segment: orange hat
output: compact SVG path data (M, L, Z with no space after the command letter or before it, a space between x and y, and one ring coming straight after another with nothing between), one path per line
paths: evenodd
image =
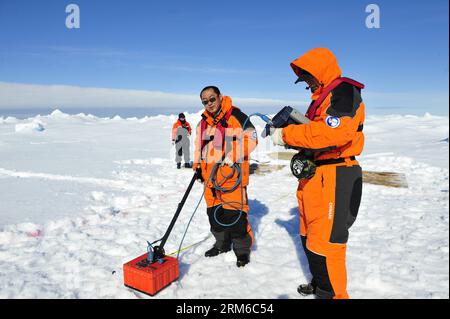
M325 87L329 85L332 81L341 76L341 70L338 65L337 60L333 53L329 49L323 48L314 48L292 62L291 66L293 70L299 78L302 77L302 73L306 71L315 77Z

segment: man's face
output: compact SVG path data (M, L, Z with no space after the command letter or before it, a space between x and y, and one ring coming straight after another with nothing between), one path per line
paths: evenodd
M305 81L310 89L313 94L319 87L319 83L314 76L310 78L305 80Z
M320 85L319 81L310 73L308 71L298 68L297 67L296 73L299 77L299 79L294 83L305 81L308 86L307 88L311 89L311 92L314 93L318 88L319 90Z
M218 95L215 93L213 89L208 89L201 94L201 97L202 103L207 111L212 115L215 115L220 108L221 107L222 99L222 95Z

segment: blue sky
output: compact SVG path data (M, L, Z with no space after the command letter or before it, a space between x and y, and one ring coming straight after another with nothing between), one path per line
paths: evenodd
M285 101L307 101L309 96L303 85L294 85L295 77L289 66L290 62L313 47L327 47L335 53L345 76L349 76L366 84L365 99L368 110L398 109L400 113L423 113L427 111L440 114L448 114L449 57L448 44L448 23L449 5L447 0L417 1L379 1L375 2L355 0L337 1L210 1L80 0L69 1L59 0L28 1L24 0L0 0L0 82L10 84L54 85L131 90L161 91L172 94L197 95L202 87L211 84L218 85L224 93L233 97L267 99ZM379 4L381 12L381 29L369 29L365 27L366 6L371 3ZM79 5L81 13L81 29L67 29L65 8L70 2ZM17 93L19 99L25 95L22 88ZM5 107L9 101L2 100L0 105Z

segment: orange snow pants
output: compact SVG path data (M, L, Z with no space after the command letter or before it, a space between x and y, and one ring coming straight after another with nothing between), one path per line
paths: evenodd
M362 190L362 170L356 161L346 163L318 166L315 175L310 179L299 183L297 194L300 213L300 233L312 276L312 283L316 288L316 295L320 298L326 298L345 299L349 298L347 291L346 256L346 246L348 238L348 230L356 219L360 203Z

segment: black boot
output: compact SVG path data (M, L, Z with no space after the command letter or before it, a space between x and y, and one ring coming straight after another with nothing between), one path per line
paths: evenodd
M185 163L184 166L186 168L192 168L192 167L191 163Z
M181 167L181 163L177 163L177 169L180 169Z
M214 245L211 249L205 252L205 257L214 257L222 253L226 253L226 252L230 251L230 249L226 250L227 249L220 249L215 246Z
M298 293L304 296L306 296L311 295L316 293L316 287L311 284L313 283L309 283L307 284L303 284L299 285L297 289Z
M250 262L250 259L248 254L244 254L244 255L237 256L237 261L236 263L237 267L243 267Z

